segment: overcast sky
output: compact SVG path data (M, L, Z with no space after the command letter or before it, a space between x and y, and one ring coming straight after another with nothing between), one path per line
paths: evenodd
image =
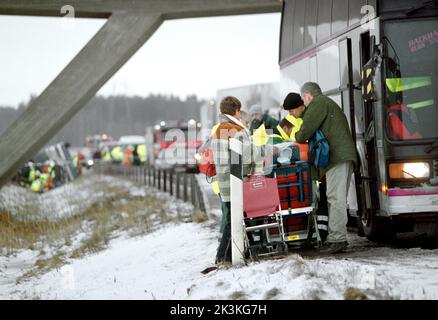
M164 22L158 30L131 59L98 93L105 95L121 94L146 96L151 93L170 94L177 95L183 98L190 94L196 94L202 98L214 98L216 90L226 88L258 83L279 81L278 48L280 21L280 14L265 14L238 16L176 20ZM104 23L104 19L74 19L70 22L63 18L0 16L0 105L15 106L28 100L31 93L39 95Z

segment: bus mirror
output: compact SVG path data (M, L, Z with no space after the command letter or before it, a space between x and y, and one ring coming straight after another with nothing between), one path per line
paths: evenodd
M382 59L382 54L381 45L375 45L371 59L364 65L361 72L362 86L362 97L364 101L368 101L372 102L377 100L375 89L375 75L378 68L380 67Z

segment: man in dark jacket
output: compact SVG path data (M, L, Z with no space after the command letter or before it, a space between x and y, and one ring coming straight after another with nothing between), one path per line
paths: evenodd
M249 110L250 124L250 128L249 128L251 136L257 129L258 129L263 125L264 125L263 129L266 130L274 130L278 124L279 122L268 114L268 111L263 111L260 105L258 104L254 104L256 105L251 106Z
M347 198L350 181L354 166L357 161L356 154L356 149L351 134L347 119L341 108L331 99L323 95L321 89L318 84L311 82L307 82L301 87L301 92L306 108L303 114L303 123L300 130L296 134L296 140L300 143L304 143L316 133L317 129L321 129L329 143L330 149L330 162L328 167L318 169L318 178L326 177L327 199L329 206L329 219L327 243L319 250L323 253L336 253L342 251L348 246L347 237Z

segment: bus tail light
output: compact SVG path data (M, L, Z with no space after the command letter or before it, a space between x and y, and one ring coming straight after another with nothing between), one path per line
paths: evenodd
M391 179L426 179L430 177L430 167L429 163L425 162L412 162L408 163L389 163L389 175Z

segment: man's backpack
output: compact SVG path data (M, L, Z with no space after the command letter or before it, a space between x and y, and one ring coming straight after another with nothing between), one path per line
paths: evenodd
M310 162L317 168L326 168L329 164L329 144L327 139L319 128L315 133L309 140L309 146Z

